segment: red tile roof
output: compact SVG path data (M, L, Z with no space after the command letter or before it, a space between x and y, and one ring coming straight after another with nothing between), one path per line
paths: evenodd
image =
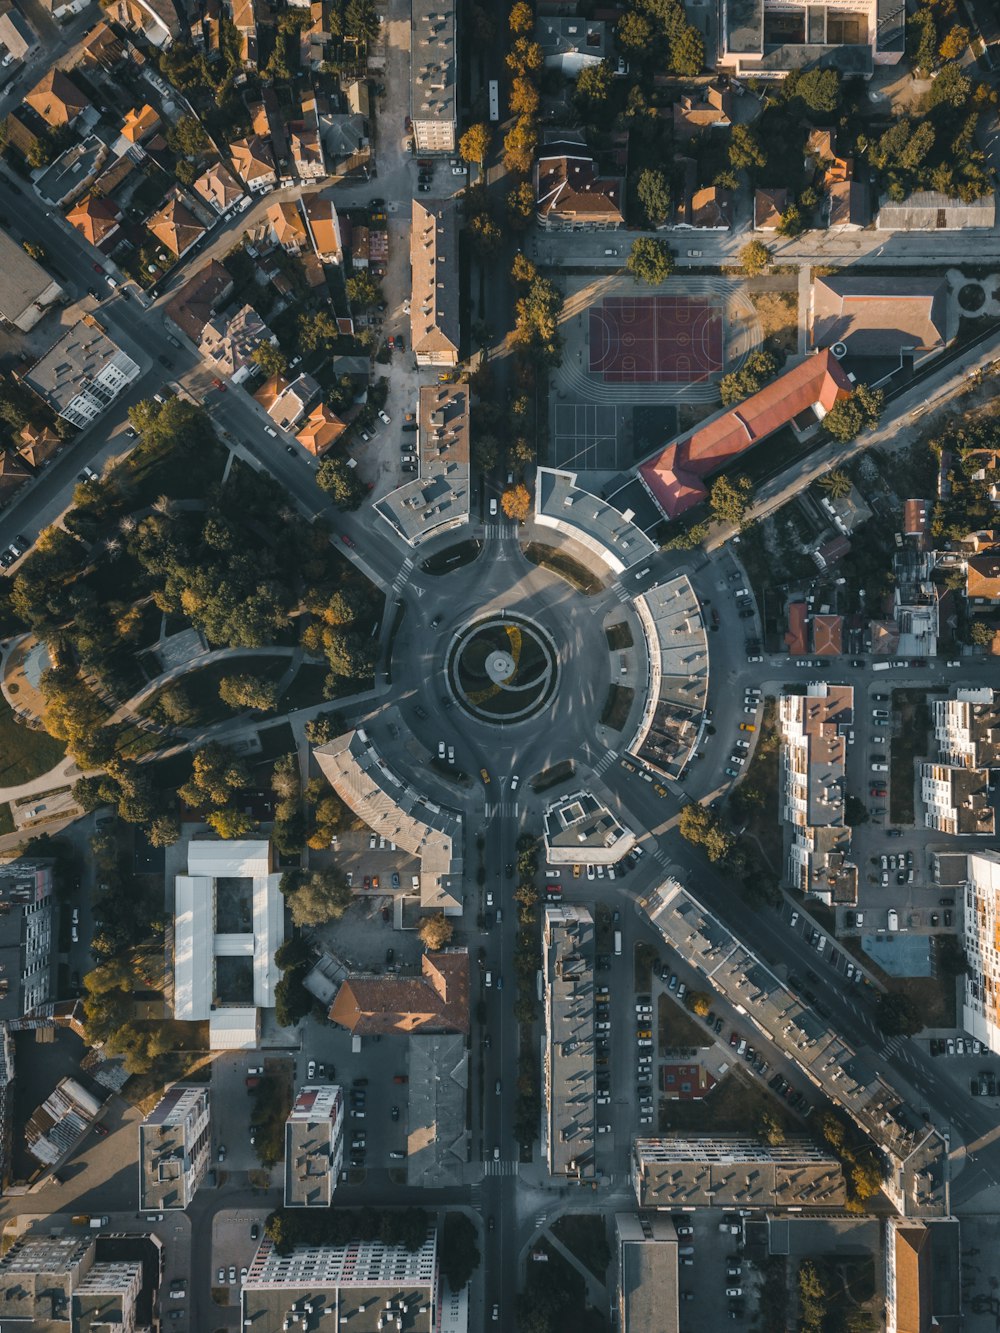
M464 949L422 955L422 977L367 975L348 977L339 990L329 1012L330 1021L341 1024L353 1033L368 1034L427 1032L469 1032L469 953Z
M839 400L848 397L852 385L844 370L828 349L794 367L737 406L709 420L689 436L667 446L661 454L639 466L639 476L669 519L678 516L708 493L701 478L720 469L817 403L826 413Z
M839 615L815 615L812 622L813 646L813 653L822 656L839 656L843 650L842 641L843 617Z
M806 627L807 605L803 600L788 604L788 617L789 627L784 637L790 655L805 655L807 651Z

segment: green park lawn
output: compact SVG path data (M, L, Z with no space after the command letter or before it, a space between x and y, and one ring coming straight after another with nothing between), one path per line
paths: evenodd
M52 738L43 730L32 730L18 721L5 699L0 698L0 787L15 786L28 782L46 773L58 764L65 754L65 744Z

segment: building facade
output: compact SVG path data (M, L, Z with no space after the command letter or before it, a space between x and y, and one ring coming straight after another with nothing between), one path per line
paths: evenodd
M343 1161L345 1112L343 1089L336 1085L308 1085L299 1089L285 1125L284 1207L330 1207Z
M641 1208L670 1209L698 1207L731 1207L766 1210L842 1207L847 1198L840 1160L818 1149L807 1136L789 1136L785 1143L773 1146L741 1134L677 1135L636 1139L633 1144L632 1175L637 1201Z
M96 421L124 390L140 373L140 366L112 341L93 317L85 316L79 323L64 333L58 340L23 376L24 382L58 414L73 425L82 429Z
M1000 1053L1000 851L988 850L969 854L967 861L967 881L965 886L964 943L969 966L964 978L963 1029L995 1053Z
M210 1095L207 1087L176 1084L167 1091L153 1110L139 1126L139 1211L177 1209L187 1209L210 1166L211 1140Z
M411 0L411 29L410 58L411 80L410 111L414 149L419 154L453 154L457 146L456 49L456 10L452 0Z
M577 1181L591 1179L596 1175L595 1152L596 1079L594 1036L594 968L595 936L593 919L587 907L566 905L546 907L543 928L543 1000L546 1026L544 1088L547 1163L550 1174Z
M20 1017L55 998L53 978L53 941L55 922L52 862L19 858L0 867L0 1020L6 1021Z

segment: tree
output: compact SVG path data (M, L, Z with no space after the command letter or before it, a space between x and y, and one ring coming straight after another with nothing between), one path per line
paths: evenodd
M382 301L382 294L381 287L373 276L367 271L362 269L346 279L345 285L348 298L353 306L364 310L373 308Z
M342 457L330 456L321 462L316 473L316 484L328 494L335 505L342 510L353 510L359 507L365 495L364 487L356 474L356 470L349 467Z
M827 473L819 479L818 485L832 498L845 498L850 492L852 484L849 475L841 469L834 469Z
M526 76L518 76L513 79L509 97L509 109L512 115L529 118L536 116L540 103L540 94L534 82Z
M53 159L53 150L45 137L38 137L33 140L28 149L25 158L28 165L35 170L49 165Z
M339 330L333 317L325 309L311 313L300 314L298 321L298 343L307 351L313 351L322 348L327 348L339 338Z
M193 756L192 775L186 784L179 788L179 796L189 805L196 808L206 804L225 805L236 791L250 784L250 774L242 761L222 746L212 742Z
M639 236L633 243L625 266L637 282L642 281L650 285L662 284L674 272L674 258L669 246L663 239Z
M233 839L240 838L256 829L256 822L251 815L234 807L225 807L209 812L206 816L206 822L216 833L221 839Z
M538 134L534 122L528 117L521 116L504 138L504 164L510 172L525 174L530 171L533 162L538 140Z
M912 1036L921 1031L925 1025L919 1008L909 996L894 992L886 992L879 995L877 1003L877 1019L885 1036Z
M480 1264L481 1256L476 1244L477 1230L472 1221L462 1213L450 1212L445 1215L442 1231L441 1258L441 1271L452 1292L461 1291L467 1284L472 1274Z
M845 443L855 438L864 430L874 430L878 423L884 404L884 393L878 389L872 389L864 384L859 384L850 392L849 396L836 402L823 419L824 428L835 438Z
M613 76L610 62L605 59L598 64L585 66L578 75L576 86L576 100L586 109L606 102L611 90Z
M760 275L768 269L772 261L772 253L769 247L762 242L755 239L744 245L739 252L739 262L745 274L751 277Z
M657 228L666 221L670 208L670 190L666 175L661 169L646 168L640 173L636 186L636 195L643 208L649 227Z
M688 842L704 847L709 859L714 862L722 860L728 853L733 843L712 811L696 802L691 802L682 809L678 824L679 832Z
M743 124L737 124L732 127L728 154L730 165L736 170L762 168L766 165L766 156L755 132L751 127Z
M534 190L530 182L522 181L516 188L508 193L506 201L509 225L516 230L522 230L529 225L535 214L535 201Z
M770 1146L777 1146L785 1142L785 1135L781 1125L777 1118L771 1110L765 1108L761 1114L758 1128L758 1132L762 1140Z
M749 353L741 368L723 377L720 383L720 395L724 405L733 405L758 392L778 371L778 362L773 353L760 348Z
M959 25L950 28L939 46L939 54L942 59L947 61L954 60L960 57L968 47L970 43L970 34L968 28Z
M509 16L509 27L511 32L516 35L524 35L531 32L534 27L534 13L532 7L524 0L518 0L511 9Z
M496 252L500 247L503 241L503 233L499 225L487 214L479 214L471 218L468 229L474 246L477 252L481 257L485 257Z
M482 165L489 150L492 138L491 130L485 123L477 122L470 126L460 138L459 151L462 158L467 162Z
M618 46L627 53L645 53L651 42L653 35L653 26L649 19L639 11L632 9L626 11L619 20L616 32Z
M747 477L741 475L731 480L724 476L718 477L713 484L710 493L709 502L716 520L741 528L743 527L750 500L752 485Z
M971 644L981 647L991 647L995 636L995 631L988 621L977 618L971 622L969 633L969 640Z
M185 158L193 158L211 149L211 141L199 121L194 116L183 116L168 129L166 136L168 145L175 154Z
M219 685L219 694L221 701L233 708L245 708L263 712L273 710L277 703L277 684L252 675L245 674L221 679Z
M704 40L698 28L691 24L685 24L678 28L671 41L669 65L671 72L682 77L696 77L701 73L705 60Z
M704 1017L709 1013L711 1006L710 996L706 992L694 990L696 991L689 991L686 998L687 1005L692 1012L700 1017Z
M352 894L344 876L335 868L314 871L290 896L289 905L293 921L298 926L316 926L341 917L352 902Z
M517 283L530 285L537 279L538 275L535 265L522 252L518 250L511 267L511 279Z
M262 340L253 351L251 358L268 377L283 377L288 369L288 360L284 353L267 340Z
M172 845L179 840L181 831L179 819L172 813L165 813L155 817L150 823L147 832L147 836L151 845L158 848Z
M432 952L442 949L451 941L454 929L451 921L442 912L426 917L423 921L418 931L418 935L428 951Z
M799 235L805 228L805 221L798 206L794 203L789 203L782 214L776 229L777 234L785 238L793 238Z
M788 89L788 95L797 95L811 110L830 115L837 110L840 102L840 79L835 69L814 69L800 75L795 81L794 90Z
M944 104L957 108L967 105L972 91L972 83L960 65L954 62L949 62L942 67L923 100L923 106L929 110Z
M531 511L531 497L529 491L523 483L519 483L504 490L501 497L501 505L506 516L512 520L522 523L526 521Z

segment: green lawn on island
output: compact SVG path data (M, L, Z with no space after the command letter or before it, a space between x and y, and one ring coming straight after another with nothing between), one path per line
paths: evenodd
M65 745L49 736L43 729L34 730L18 722L6 699L0 698L0 788L20 785L41 776L56 766L66 753Z

